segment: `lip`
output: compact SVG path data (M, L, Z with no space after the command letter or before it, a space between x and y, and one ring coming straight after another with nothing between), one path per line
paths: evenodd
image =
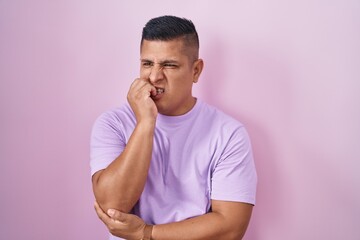
M164 95L165 91L165 89L160 87L154 87L157 89L157 93L156 95L151 97L153 100L158 100ZM160 91L158 90L161 89Z

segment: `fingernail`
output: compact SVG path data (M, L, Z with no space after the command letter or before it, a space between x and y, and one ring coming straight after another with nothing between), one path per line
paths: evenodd
M114 209L108 209L107 214L108 212L108 215L112 217L113 216L115 212Z

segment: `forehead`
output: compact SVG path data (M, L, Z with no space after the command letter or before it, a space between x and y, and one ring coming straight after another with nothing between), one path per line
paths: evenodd
M172 60L180 60L187 57L184 50L184 45L183 40L179 39L173 39L175 40L163 41L157 40L151 41L147 40L143 40L141 47L140 54L142 59L147 59L155 61Z

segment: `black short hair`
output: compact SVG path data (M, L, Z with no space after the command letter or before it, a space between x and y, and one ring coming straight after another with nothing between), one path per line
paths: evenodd
M164 16L157 17L148 21L143 29L142 33L141 44L142 45L143 40L156 41L156 40L165 41L173 40L179 38L183 38L186 47L191 47L195 48L196 52L196 58L198 57L199 45L199 40L197 32L195 27L191 20L174 16L166 15Z

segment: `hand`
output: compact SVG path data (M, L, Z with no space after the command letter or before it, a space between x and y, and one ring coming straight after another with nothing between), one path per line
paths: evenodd
M107 214L101 209L97 202L95 202L95 209L98 216L103 222L107 227L112 235L130 240L141 240L144 236L144 230L146 225L144 221L136 215L123 213L117 210L113 209L109 209Z
M154 101L151 97L156 95L156 88L147 80L137 78L132 84L128 93L127 99L129 103L135 114L138 123L144 120L146 121L150 120L155 122L158 111Z

